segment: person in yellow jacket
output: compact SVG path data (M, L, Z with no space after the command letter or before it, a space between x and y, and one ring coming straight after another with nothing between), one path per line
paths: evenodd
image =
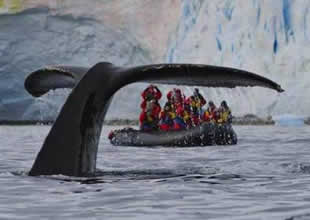
M183 119L186 125L186 127L187 129L192 127L194 126L193 121L191 107L188 101L188 99L186 99L184 103Z
M217 121L219 123L231 123L232 121L232 116L230 108L228 106L226 101L224 99L221 103L219 110L219 117Z
M204 98L200 93L198 89L199 88L195 88L193 95L186 99L186 104L188 104L190 108L190 115L192 122L193 126L196 126L200 124L203 120L204 116L204 112L202 111L202 107L206 104L206 100Z

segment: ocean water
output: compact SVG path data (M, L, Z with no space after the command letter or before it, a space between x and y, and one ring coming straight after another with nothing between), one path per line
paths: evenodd
M0 126L0 219L186 219L284 219L289 220L310 219L310 126L234 126L240 140L237 146L219 146L188 148L169 148L157 147L153 148L119 147L111 146L106 136L113 127L104 126L98 153L97 168L103 170L102 175L95 178L76 178L58 175L54 176L28 177L27 174L51 126Z

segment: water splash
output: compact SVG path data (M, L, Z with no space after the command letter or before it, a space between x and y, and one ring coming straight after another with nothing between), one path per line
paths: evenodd
M54 121L58 115L61 109L64 102L71 91L70 89L59 89L55 90L50 91L46 94L40 97L35 99L33 104L26 110L22 118L36 120L43 122L47 122ZM37 109L37 111L33 112L33 109Z

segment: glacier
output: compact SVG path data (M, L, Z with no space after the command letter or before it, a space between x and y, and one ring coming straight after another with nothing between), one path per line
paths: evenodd
M278 82L286 91L281 94L262 88L244 88L228 89L200 88L207 100L212 100L218 103L224 99L228 101L235 115L242 115L248 113L264 116L271 115L282 120L287 116L299 119L310 115L310 100L308 96L310 89L310 49L308 45L310 41L310 2L306 0L280 0L276 1L260 0L237 1L233 0L161 0L157 1L127 0L122 1L94 0L86 2L82 0L66 0L62 1L44 0L23 0L11 10L8 3L0 8L0 120L53 120L70 91L64 90L51 93L39 99L35 99L26 93L23 87L24 80L28 73L46 65L61 64L90 66L100 61L108 61L118 65L130 66L164 62L185 63L199 63L240 68L257 73ZM108 118L138 118L141 91L146 85L139 83L122 88L114 97ZM191 87L181 87L187 96L192 92ZM159 86L165 94L171 86Z

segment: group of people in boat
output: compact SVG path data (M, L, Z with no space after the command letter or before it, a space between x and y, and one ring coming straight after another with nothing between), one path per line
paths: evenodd
M193 94L186 98L180 89L176 88L173 89L166 94L167 100L162 110L159 101L163 95L156 85L150 85L141 94L143 100L141 106L142 111L139 118L140 124L140 130L147 131L161 130L164 131L188 129L199 125L204 122L210 122L222 124L227 123L231 123L232 117L231 111L225 100L223 100L218 108L216 106L213 101L209 101L206 109L203 108L207 103L205 99L200 93L198 88L195 88Z

